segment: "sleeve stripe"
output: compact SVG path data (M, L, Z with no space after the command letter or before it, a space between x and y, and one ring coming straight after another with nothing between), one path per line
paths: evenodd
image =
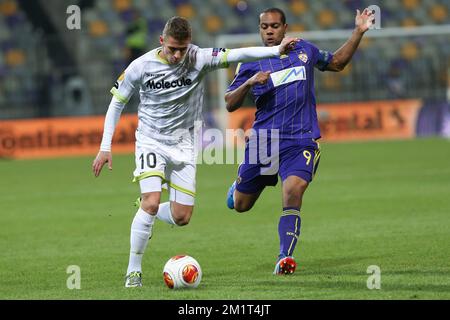
M118 99L119 101L125 104L128 102L128 99L124 98L126 97L121 96L118 90L114 87L110 90L110 91L112 95Z
M228 60L228 56L230 52L230 49L226 49L225 53L223 54L221 58L220 63L219 65L224 68L228 68L229 66Z
M236 76L238 74L242 65L242 62L239 62L236 69L235 74Z

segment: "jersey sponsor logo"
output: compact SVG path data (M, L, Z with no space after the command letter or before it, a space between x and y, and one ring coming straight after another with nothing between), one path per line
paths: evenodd
M306 70L304 66L297 66L299 67L294 67L283 70L269 74L275 87L292 82L302 80L306 80Z
M145 76L148 77L163 77L167 74L161 73L145 73Z
M183 78L171 81L166 81L163 79L157 82L153 80L148 80L146 83L146 87L153 90L158 89L166 89L178 87L189 86L192 84L192 80L188 78L183 77Z
M213 48L212 52L212 56L216 56L220 53L218 52L224 52L225 54L226 50L225 48Z

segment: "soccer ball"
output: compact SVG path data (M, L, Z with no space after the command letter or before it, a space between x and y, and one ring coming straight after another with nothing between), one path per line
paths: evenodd
M202 272L201 268L199 264L193 257L186 255L178 255L169 259L165 265L163 269L163 276L165 284L171 289L192 288L196 288L199 284L201 280L202 276Z

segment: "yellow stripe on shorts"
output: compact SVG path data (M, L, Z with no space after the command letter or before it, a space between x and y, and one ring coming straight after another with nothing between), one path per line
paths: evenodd
M161 177L162 180L165 181L165 177L163 172L159 171L148 171L150 172L146 172L138 176L135 176L132 181L135 182L137 182L146 178L156 176Z

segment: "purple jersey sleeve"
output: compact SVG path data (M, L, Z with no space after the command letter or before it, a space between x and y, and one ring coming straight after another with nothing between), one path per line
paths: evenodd
M256 73L256 71L249 68L249 64L243 63L239 63L236 69L235 77L232 82L227 89L226 92L229 92L234 90L241 86L244 83Z
M316 68L321 71L325 71L327 66L331 61L333 57L332 53L327 51L318 49L315 45L311 44L310 44L313 50L315 59L315 68Z
M333 57L332 53L318 48L312 43L307 41L303 41L311 48L313 55L313 57L314 67L321 71L325 71L327 66L331 61Z

